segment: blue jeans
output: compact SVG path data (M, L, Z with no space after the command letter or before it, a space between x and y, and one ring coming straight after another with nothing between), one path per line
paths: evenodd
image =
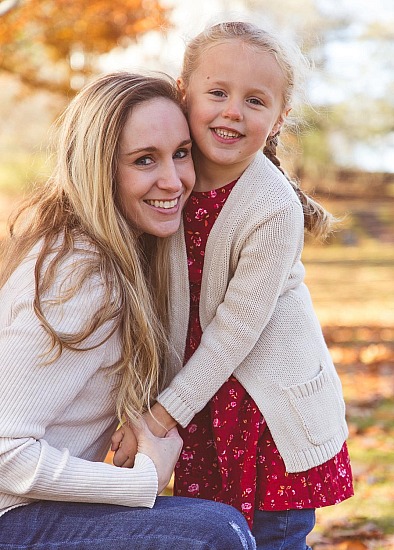
M301 510L293 510L273 512L257 510L254 515L254 522L252 532L256 540L257 550L312 550L306 543L306 537L313 530L315 523L315 509L303 509Z
M242 515L231 506L202 500L177 497L158 497L154 509L142 508L129 508L116 505L41 501L13 509L0 517L0 550L6 550L133 550L256 550L254 540Z

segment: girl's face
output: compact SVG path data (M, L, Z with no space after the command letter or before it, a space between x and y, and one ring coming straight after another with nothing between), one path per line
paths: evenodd
M199 177L199 169L218 168L229 176L225 181L239 177L265 143L268 135L276 133L283 122L284 113L282 104L285 79L281 69L273 55L259 49L252 47L237 39L233 39L211 47L202 54L200 65L192 74L188 87L184 89L191 132L196 148L196 170ZM182 80L178 81L182 89Z
M191 141L187 121L180 108L171 100L164 98L157 98L142 103L133 108L123 129L120 139L120 152L117 173L117 196L122 212L132 225L142 232L165 238L174 233L179 227L182 209L194 185L195 176L191 153Z

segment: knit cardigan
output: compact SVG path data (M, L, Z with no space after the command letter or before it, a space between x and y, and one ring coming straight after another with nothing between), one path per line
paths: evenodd
M339 452L348 434L341 384L328 350L306 286L303 282L304 270L301 260L303 246L304 224L301 204L289 182L264 155L259 153L234 186L209 236L205 252L199 314L203 332L201 344L182 369L189 317L189 292L187 260L183 228L172 238L171 315L171 338L174 344L173 379L159 396L158 401L184 428L208 402L230 375L234 375L256 402L268 425L288 472L301 472L323 463Z
M43 328L33 309L35 285L34 272L38 247L17 268L0 292L0 515L13 508L32 502L36 499L152 507L156 499L158 484L156 469L151 459L142 453L137 454L133 469L118 468L103 462L110 445L110 439L117 425L113 388L117 377L110 368L120 357L120 333L116 330L105 342L100 344L111 331L111 325L103 326L82 343L82 347L98 346L86 351L73 351L66 348L53 363L44 364L48 357L44 352L50 348L50 337ZM85 280L81 289L69 299L57 304L50 301L60 295L65 296L80 274L80 267L88 257L88 252L80 250L62 261L58 268L56 284L43 296L43 306L48 320L58 332L74 334L78 332L93 315L104 297L104 284L99 274Z

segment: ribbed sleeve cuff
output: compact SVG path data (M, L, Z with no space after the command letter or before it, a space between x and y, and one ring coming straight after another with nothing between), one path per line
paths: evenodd
M167 388L158 396L157 400L178 423L184 428L188 425L195 415L196 411L187 405L175 392L172 388Z
M68 466L56 477L54 468L50 468L52 464L59 469L59 461L54 460L59 457L59 452L45 461L46 470L38 475L33 488L29 491L24 490L23 463L18 472L21 479L19 485L17 479L17 468L14 472L12 486L14 490L13 494L0 493L0 514L16 506L26 504L36 499L57 501L114 504L129 507L145 507L150 508L154 506L158 491L158 480L156 468L152 460L145 454L137 453L133 468L121 468L102 462L91 462L72 457ZM22 457L15 457L17 461Z
M135 499L135 503L130 504L130 506L139 506L151 508L154 506L158 492L158 480L156 468L152 460L146 455L138 452L135 458L134 468L139 469L138 479L138 483L136 483L136 488L135 495L130 496Z

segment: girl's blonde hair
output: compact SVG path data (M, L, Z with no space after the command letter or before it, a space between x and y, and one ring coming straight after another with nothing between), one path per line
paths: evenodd
M169 78L139 75L121 72L106 75L89 84L71 101L58 122L57 162L51 177L27 199L11 219L9 237L3 244L2 268L0 274L0 289L36 243L42 241L36 264L35 276L36 284L34 306L36 314L52 340L52 350L59 355L63 349L82 349L81 344L99 327L110 321L121 334L121 357L114 367L120 375L116 396L117 413L120 419L125 415L135 418L147 408L160 389L165 373L165 359L168 349L167 337L168 297L168 251L166 239L139 234L124 217L117 201L117 171L120 135L128 117L135 106L143 102L160 97L168 99L181 107L181 98L175 82ZM100 308L92 302L92 321L75 335L58 334L45 318L41 302L42 294L55 283L56 268L64 257L77 249L81 240L91 242L98 253L90 254L83 266L77 266L82 273L71 292L76 293L88 276L98 273L105 286L104 305ZM51 254L49 265L44 264ZM60 302L68 296L59 296Z
M294 96L299 93L302 85L302 78L308 62L300 50L293 44L286 45L273 34L249 22L228 21L215 24L205 29L187 44L184 56L181 77L186 91L192 75L203 60L203 54L210 47L227 41L237 39L255 48L272 54L275 58L282 70L286 84L283 91L282 105L284 110L291 108ZM330 233L334 221L334 217L301 189L297 181L290 179L281 166L276 154L280 130L276 135L268 137L263 152L287 178L293 187L303 207L305 228L316 237L324 238Z

